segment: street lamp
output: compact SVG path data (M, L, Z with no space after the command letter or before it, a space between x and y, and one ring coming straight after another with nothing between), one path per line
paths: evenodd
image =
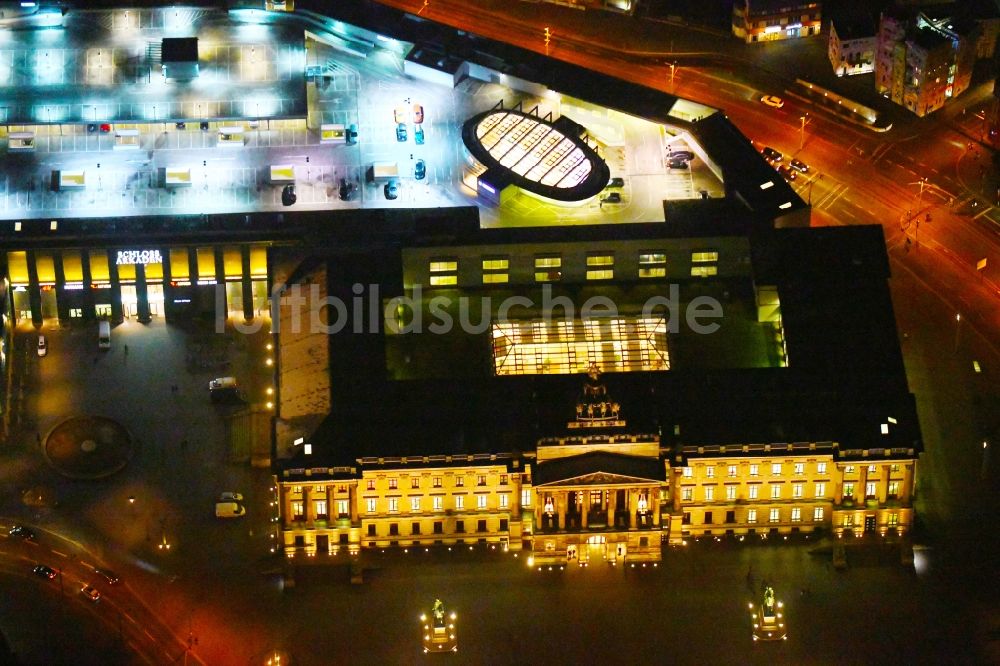
M670 81L672 88L674 84L674 79L676 66L676 62L671 62L670 64L671 72L671 76Z
M802 150L804 146L804 132L808 117L808 113L800 117L800 145L799 150Z
M961 319L961 314L957 313L955 316L956 323L955 344L955 353L958 353L959 339Z
M549 28L545 26L544 31L544 41L546 48L546 53L548 53L548 49L551 39L551 33Z

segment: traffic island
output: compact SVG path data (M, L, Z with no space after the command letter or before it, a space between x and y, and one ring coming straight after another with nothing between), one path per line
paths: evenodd
M118 472L126 466L133 456L135 447L132 437L124 426L109 418L97 416L78 416L67 419L51 430L42 443L42 452L49 464L62 475L74 479L99 479L108 477Z

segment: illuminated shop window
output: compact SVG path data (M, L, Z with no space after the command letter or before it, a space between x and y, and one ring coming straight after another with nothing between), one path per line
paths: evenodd
M610 280L614 278L614 269L602 269L598 270L586 270L586 279L591 281L604 280Z
M594 363L604 372L624 372L668 370L670 366L667 347L666 320L660 317L622 317L617 319L563 320L518 320L493 323L492 335L495 369L497 375L553 374L574 374L586 371Z

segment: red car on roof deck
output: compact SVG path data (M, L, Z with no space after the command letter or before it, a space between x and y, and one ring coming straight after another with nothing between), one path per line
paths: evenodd
M106 123L104 123L100 125L100 131L103 133L110 133L111 131L111 125Z

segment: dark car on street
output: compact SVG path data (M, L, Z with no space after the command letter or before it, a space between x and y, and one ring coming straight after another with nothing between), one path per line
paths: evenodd
M340 200L347 201L351 199L354 191L354 186L345 179L340 179L339 192L338 192Z
M622 202L621 194L617 192L611 192L601 199L601 203L612 203L616 204Z
M424 159L420 159L416 161L414 171L414 176L416 180L423 180L426 176L426 165Z
M34 567L32 571L38 576L49 579L53 579L57 576L57 572L49 566L39 564Z
M403 123L399 123L396 128L396 136L397 142L407 142L407 126Z
M297 199L294 186L293 184L288 184L283 187L281 196L282 204L285 206L290 206L296 203Z
M384 186L384 195L387 200L394 200L398 198L399 190L399 183L395 180L389 180Z
M419 125L415 125L414 135L415 143L418 145L423 145L425 141L425 136L423 127Z
M783 157L780 152L770 147L766 146L762 148L761 153L768 161L778 162L782 161Z
M119 583L119 579L118 575L111 571L107 569L101 569L99 568L94 570L94 573L102 578L110 585L115 585Z
M673 159L668 162L668 168L673 169L688 169L689 167L687 160Z
M620 177L614 177L610 179L608 184L605 188L620 188L624 187L624 179Z
M9 533L10 537L18 538L28 540L34 540L36 537L35 533L30 529L22 525L15 525L10 528Z

